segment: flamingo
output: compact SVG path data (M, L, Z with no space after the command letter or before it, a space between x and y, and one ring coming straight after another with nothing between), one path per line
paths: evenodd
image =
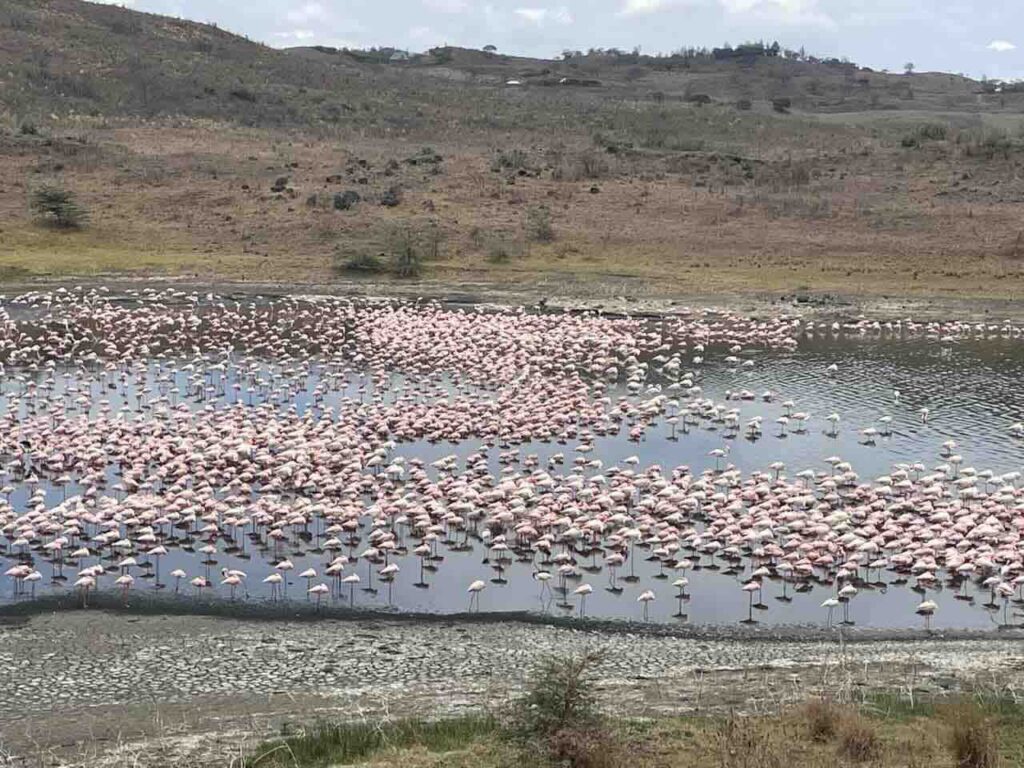
M585 603L587 595L593 593L593 587L589 584L584 583L576 588L573 593L574 594L580 597L579 615L581 619L585 614Z
M321 600L324 594L328 594L330 590L327 584L320 583L308 588L307 593L316 595L316 611L320 612Z
M649 603L655 600L655 593L651 590L646 590L638 596L637 601L642 603L643 607L643 620L647 622L649 618L649 614L648 609Z
M476 601L477 611L479 611L479 597L482 590L486 587L486 583L481 580L475 580L470 585L467 590L470 594L470 603L469 610L472 612L474 601Z
M917 614L923 616L925 620L926 631L930 631L930 625L931 619L937 609L937 604L931 600L924 600L917 606L916 611Z

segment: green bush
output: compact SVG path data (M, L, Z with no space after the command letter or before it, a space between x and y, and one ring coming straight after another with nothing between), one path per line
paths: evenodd
M77 201L73 193L64 189L53 187L44 187L33 191L29 205L36 217L45 222L63 229L72 229L82 227L88 218L88 213Z
M543 660L529 678L526 695L516 703L512 718L513 726L512 730L522 738L550 737L557 733L572 729L588 729L597 725L599 721L593 677L593 670L604 657L598 653L587 653L582 655L563 658L551 657Z
M523 150L516 148L507 151L503 150L498 152L495 157L492 166L492 170L496 171L507 170L521 170L526 168L528 164L527 155Z
M436 221L431 220L426 222L409 220L393 226L387 231L385 239L387 252L390 255L392 272L399 277L416 277L421 274L424 261L439 258L444 235Z
M932 141L941 141L946 139L948 134L948 130L947 126L939 123L929 123L919 127L917 132L921 139Z
M526 212L525 230L527 237L530 241L541 243L549 243L555 241L555 234L552 224L551 210L545 205L530 207Z
M603 658L602 654L593 652L565 658L548 658L542 661L528 680L526 694L513 705L508 732L513 741L519 743L523 765L567 765L571 768L613 768L622 764L621 756L622 746L609 729L598 711L593 671Z
M917 148L929 141L945 141L948 135L948 130L947 126L940 123L927 123L916 128L913 132L902 137L901 141L901 145L906 148Z
M386 266L379 256L371 252L366 251L336 260L336 267L338 271L371 274L376 274L386 271Z

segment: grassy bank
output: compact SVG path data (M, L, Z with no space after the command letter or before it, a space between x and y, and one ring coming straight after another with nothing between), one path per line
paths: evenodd
M769 715L740 715L717 717L670 717L646 721L608 720L602 732L562 737L561 759L525 747L506 732L499 719L478 715L432 722L407 720L385 723L314 724L307 730L267 742L254 751L245 765L249 768L313 767L339 765L370 765L416 768L441 767L510 768L515 765L567 765L581 768L747 768L862 766L885 768L985 768L1024 765L1024 710L1014 699L963 699L915 702L893 695L855 706L812 701L799 708Z
M514 766L566 766L573 768L775 768L797 765L807 768L868 765L883 768L993 768L1024 764L1024 707L1013 693L986 690L954 696L917 697L912 689L859 695L847 690L843 703L829 698L811 698L798 705L752 713L734 712L637 720L618 717L598 710L593 670L603 658L598 652L579 656L546 659L533 671L523 696L494 712L470 714L447 719L411 719L335 723L319 722L260 745L245 761L246 768L317 768L336 765L372 765L414 768L441 766L504 768Z

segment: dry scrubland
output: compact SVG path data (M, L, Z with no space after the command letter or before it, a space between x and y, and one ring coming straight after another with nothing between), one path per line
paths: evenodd
M17 1L0 8L3 120L0 135L0 272L8 281L43 276L157 274L199 281L251 280L292 284L427 279L580 292L618 284L652 295L816 291L874 295L954 295L1012 297L1024 289L1024 178L1024 93L986 93L983 85L951 74L879 74L841 63L763 57L729 60L592 55L555 63L448 49L405 63L381 63L387 56L311 50L274 51L210 27L67 0ZM91 214L87 225L73 231L39 225L28 207L32 194L44 185L68 188Z

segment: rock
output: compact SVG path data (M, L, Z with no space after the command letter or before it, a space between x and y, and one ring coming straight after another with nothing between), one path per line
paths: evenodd
M276 179L274 183L271 187L271 191L276 193L280 193L284 192L287 187L289 182L289 178L283 176Z

